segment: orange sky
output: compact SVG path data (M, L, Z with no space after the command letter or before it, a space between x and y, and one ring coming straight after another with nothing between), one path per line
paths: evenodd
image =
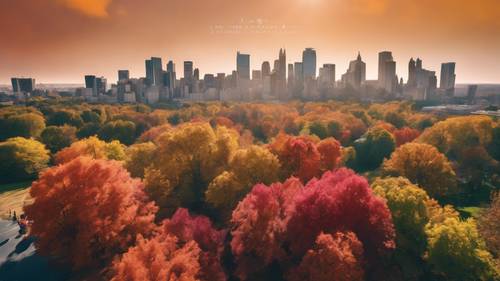
M300 60L302 50L306 47L317 48L318 63L335 63L337 67L337 79L346 70L348 61L354 58L359 50L367 64L368 79L377 79L377 53L382 50L392 50L397 63L398 73L406 79L408 58L421 56L425 67L439 71L441 62L457 61L457 82L500 82L500 0L244 0L18 0L0 0L0 83L8 83L11 76L32 76L39 82L70 82L83 83L84 74L105 75L111 83L117 80L116 69L129 69L134 77L144 76L144 59L151 56L161 56L165 63L171 58L177 63L177 72L182 73L182 60L193 60L202 73L229 72L235 68L236 50L251 54L252 68L259 68L263 60L274 61L280 47L287 48L288 62Z

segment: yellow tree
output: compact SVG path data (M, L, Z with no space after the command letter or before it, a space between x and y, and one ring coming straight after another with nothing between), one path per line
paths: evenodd
M279 174L280 164L276 156L265 148L258 146L250 146L249 148L243 149L238 149L229 164L229 169L218 176L211 182L205 194L207 202L220 211L223 218L228 219L231 212L237 204L250 190L255 184L262 183L268 185L279 180Z
M383 168L383 174L391 176L402 176L407 178L412 182L425 189L431 197L443 197L456 192L456 176L448 159L434 147L432 145L416 143L408 143L396 149L389 160L384 161Z
M118 141L113 141L109 143L100 140L96 137L89 137L89 138L78 141L74 143L70 146L58 152L55 156L55 163L60 164L66 163L80 156L86 156L90 157L94 159L117 160L125 160L125 146Z
M145 174L146 190L161 208L161 215L170 215L179 207L201 208L203 204L203 196L210 182L218 175L227 169L228 163L238 146L238 135L235 131L222 127L214 129L207 123L199 122L193 122L184 124L161 135L156 141L158 147L155 152L150 166L146 170Z
M125 165L126 169L130 172L131 176L134 177L144 178L145 169L150 165L155 153L156 149L156 145L151 142L141 143L135 144L131 146L126 149L126 155Z

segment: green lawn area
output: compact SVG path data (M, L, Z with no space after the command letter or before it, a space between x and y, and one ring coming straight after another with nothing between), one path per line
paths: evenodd
M480 213L484 208L478 207L460 207L462 208L458 208L458 210L460 214L463 218L470 218L470 217L474 218L478 218Z
M18 215L22 213L23 206L32 202L32 199L29 194L29 188L32 182L23 182L19 183L9 184L0 185L0 218L8 218L9 212L11 210L15 210Z

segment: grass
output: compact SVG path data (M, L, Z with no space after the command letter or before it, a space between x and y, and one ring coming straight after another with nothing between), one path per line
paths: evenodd
M458 210L460 214L463 218L478 218L480 214L480 212L485 208L477 207L460 207L462 208L458 208Z
M9 211L15 211L18 215L22 213L23 206L32 202L32 198L29 194L29 188L32 182L20 182L22 183L17 183L0 185L0 218L7 219L9 215Z

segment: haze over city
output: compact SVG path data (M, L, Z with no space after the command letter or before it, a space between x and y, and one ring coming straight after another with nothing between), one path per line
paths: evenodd
M273 61L279 48L286 48L288 62L300 61L304 47L314 47L317 51L318 67L326 63L335 63L338 74L346 71L349 62L360 51L367 66L367 79L377 79L378 51L389 50L393 52L394 60L398 62L397 73L399 77L408 77L407 63L411 56L423 58L425 68L439 70L442 62L452 61L457 63L456 83L500 83L500 65L498 61L500 46L500 5L494 0L465 1L367 0L341 1L312 0L272 1L232 1L224 0L202 1L155 0L145 1L119 0L53 0L47 1L25 0L20 1L3 1L0 5L0 32L4 38L0 45L0 84L9 84L12 76L36 77L38 83L83 83L82 76L89 73L115 78L117 69L129 69L132 77L144 77L144 59L153 56L163 57L165 61L172 60L180 65L185 60L193 61L202 74L222 72L229 73L235 69L235 52L240 51L251 55L250 69L260 69L263 61Z

